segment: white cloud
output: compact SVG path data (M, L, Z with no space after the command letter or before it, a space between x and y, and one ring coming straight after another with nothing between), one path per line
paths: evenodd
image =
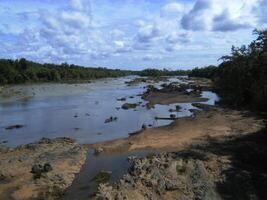
M78 0L69 1L56 1L54 5L39 6L34 0L33 5L25 5L20 1L16 1L20 6L13 4L7 10L0 1L0 15L1 19L0 26L0 42L3 47L0 51L0 57L24 57L38 61L45 62L49 61L56 62L71 62L88 65L92 63L98 65L105 64L127 66L147 66L154 64L167 66L177 64L188 66L195 64L216 64L218 58L228 52L232 44L237 45L250 42L252 38L251 31L255 28L267 27L267 4L266 0L216 0L172 1L165 0L161 1L141 1L133 7L134 1L116 1L106 0L102 1Z

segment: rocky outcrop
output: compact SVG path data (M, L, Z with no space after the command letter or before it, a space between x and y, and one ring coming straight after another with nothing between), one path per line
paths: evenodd
M61 138L53 139L43 138L38 142L20 146L14 149L8 148L0 151L0 175L5 180L1 182L0 193L0 199L13 199L17 200L28 199L57 199L72 182L76 173L78 173L86 158L86 148L74 142L74 140L67 138Z
M126 110L131 109L133 109L137 107L139 105L136 103L125 103L122 105L122 109Z
M116 185L100 184L98 194L95 198L112 200L115 199L156 199L209 199L220 199L215 189L214 183L218 172L214 169L219 169L218 162L214 162L215 158L211 158L208 163L216 163L208 166L206 162L202 160L190 158L187 158L176 153L161 153L161 154L149 156L142 158L131 157L129 160L132 165L128 172Z

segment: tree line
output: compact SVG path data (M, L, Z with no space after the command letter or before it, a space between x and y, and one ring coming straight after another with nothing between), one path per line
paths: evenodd
M226 55L221 58L222 62L218 67L211 66L203 68L197 68L193 70L189 74L189 76L204 77L213 79L215 84L216 89L222 98L222 102L235 106L243 106L251 108L257 110L267 112L267 29L265 30L254 30L252 33L256 35L256 39L246 46L244 44L240 47L232 47L230 55Z
M49 82L70 81L74 80L76 81L83 80L87 80L108 77L116 77L128 75L132 73L132 72L125 70L114 69L100 68L84 67L76 65L64 63L60 64L50 64L48 63L42 64L26 60L25 58L15 60L7 59L0 59L0 84L15 84L31 82Z
M147 69L143 69L145 70L135 72L136 75L143 76L155 76L153 77L160 76L184 76L189 74L190 72L190 70L170 70L164 69L162 70L151 68Z
M115 69L110 69L99 67L100 68L85 67L66 63L58 64L45 63L43 64L38 63L27 60L24 58L14 60L8 59L0 59L0 84L14 84L38 82L51 82L78 81L109 77L117 77L129 75L152 76L167 76L182 75L186 75L190 72L186 70L176 70L172 71L165 69L161 70L155 69L145 69L141 71L135 71Z

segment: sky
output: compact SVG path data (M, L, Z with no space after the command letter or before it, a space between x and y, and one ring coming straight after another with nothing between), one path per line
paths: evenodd
M249 44L256 36L251 33L255 28L262 29L267 28L267 0L0 0L0 58L8 58L15 59L23 57L27 59L43 63L47 62L58 63L64 62L86 66L97 66L136 70L147 68L188 69L219 63L218 59L222 56L229 54L232 45L239 46L243 44Z

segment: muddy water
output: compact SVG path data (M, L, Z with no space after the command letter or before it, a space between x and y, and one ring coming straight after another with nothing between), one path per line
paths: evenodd
M143 93L145 85L128 86L124 83L135 77L124 77L113 79L103 79L84 84L44 84L36 85L14 86L9 89L16 95L0 98L0 141L7 141L7 145L13 147L22 144L33 142L43 137L53 138L58 137L70 137L75 139L80 143L92 143L110 140L118 138L127 137L130 132L134 132L140 129L144 123L152 127L156 127L169 124L172 120L155 120L155 116L165 117L169 117L170 113L167 111L179 104L168 105L156 105L154 109L149 110L143 105L147 104L137 95ZM135 103L142 102L136 109L124 110L119 108L124 103L116 99L126 97L126 102ZM182 103L182 111L175 113L179 117L191 116L191 112L188 110L192 108L191 103ZM25 126L17 129L6 130L6 127L19 124ZM119 120L109 123L103 123L111 116L117 117ZM209 103L213 103L212 97Z

